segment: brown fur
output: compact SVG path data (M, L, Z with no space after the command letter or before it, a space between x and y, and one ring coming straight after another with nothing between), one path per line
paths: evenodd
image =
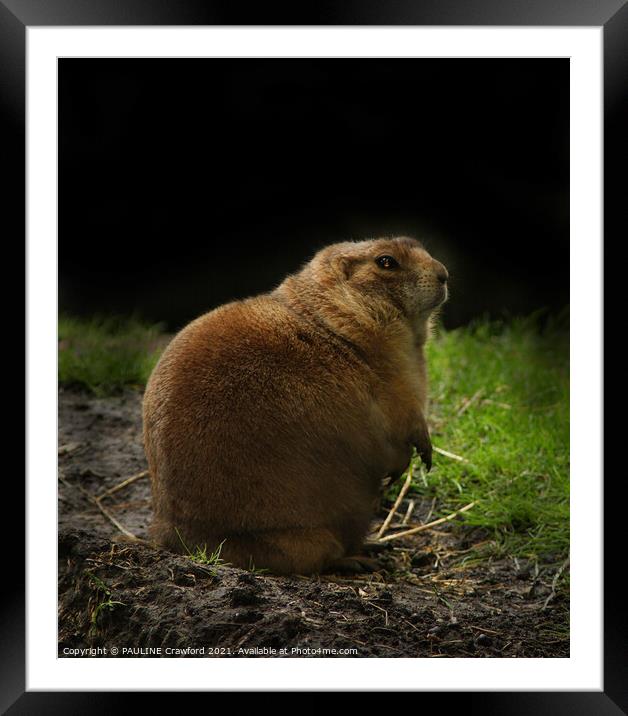
M341 565L360 550L384 476L398 477L408 465L414 444L427 464L431 462L431 448L426 423L426 370L423 352L431 312L446 299L446 271L415 240L400 238L331 245L317 254L311 262L269 294L224 305L194 320L173 339L153 372L144 396L144 439L152 482L155 519L151 530L157 542L178 552L183 549L178 533L189 548L205 545L212 550L224 541L221 557L235 566L265 568L276 573L314 573ZM393 271L380 268L374 260L383 254L395 257L401 266Z

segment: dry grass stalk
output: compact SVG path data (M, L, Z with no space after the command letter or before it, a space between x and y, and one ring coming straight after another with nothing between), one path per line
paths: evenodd
M426 517L425 518L425 523L429 522L434 510L436 502L436 497L434 497L431 504L429 511Z
M378 542L384 542L415 534L452 520L460 514L469 510L477 503L474 501L447 516L405 531L382 537Z
M562 574L566 568L569 564L570 559L567 558L556 573L553 579L551 588L551 592L545 601L541 611L543 611L547 608L550 602L556 595L556 588L559 580Z
M395 501L384 522L377 533L377 539L381 539L387 530L396 512L411 484L412 476L412 469L409 467L406 479Z
M438 453L451 459L461 462L468 463L469 461L465 458L455 454L443 449L433 446L433 450Z
M129 539L135 542L145 542L142 540L135 535L129 531L119 522L116 519L111 513L102 506L99 499L90 496L91 501L93 501L104 516L123 534Z
M138 480L148 476L150 471L144 470L124 480L118 484L107 490L94 499L101 500L106 497L111 495Z
M125 528L109 511L104 508L100 502L100 499L95 497L79 484L73 485L66 480L63 476L60 476L61 481L68 487L71 489L75 487L91 502L96 506L107 520L131 541L145 543L146 541L138 537Z
M414 511L415 507L415 501L410 499L409 504L406 513L401 523L401 526L405 526L408 524L411 517Z
M493 405L506 409L512 409L512 406L509 404L504 402L496 401L487 398L482 401L483 404Z
M456 414L457 417L461 416L461 415L483 395L484 389L480 388L471 398L465 399L462 403L461 407L458 410Z

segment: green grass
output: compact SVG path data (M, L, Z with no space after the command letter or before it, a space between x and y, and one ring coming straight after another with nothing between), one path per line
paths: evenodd
M105 583L97 576L88 570L86 574L92 586L95 590L98 597L102 594L105 597L92 609L90 619L90 628L89 632L91 636L97 632L99 619L103 612L108 611L113 611L117 605L124 606L126 604L120 601L116 601L111 598L111 591Z
M161 333L160 326L146 324L134 318L108 318L96 317L86 320L61 316L58 325L58 378L61 385L79 387L99 396L115 394L125 387L143 387L159 357L163 343L160 339Z
M226 540L224 540L212 551L208 553L207 545L200 546L196 545L194 549L190 549L182 537L178 529L175 526L175 531L177 536L185 550L187 557L196 563L211 567L224 566L228 564L220 557L223 545Z
M466 463L435 453L433 469L427 476L414 467L412 492L416 495L435 500L434 518L446 515L473 501L478 503L455 521L487 529L490 536L481 556L506 554L544 560L565 559L569 549L569 341L565 321L548 321L542 329L537 318L499 323L483 321L463 329L439 332L427 346L430 380L432 445L464 458ZM476 551L466 558L473 559L480 556ZM472 398L472 402L465 408L465 402Z

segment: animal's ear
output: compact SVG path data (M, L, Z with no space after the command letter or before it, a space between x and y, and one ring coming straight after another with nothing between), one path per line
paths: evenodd
M336 257L334 262L337 271L344 280L350 279L354 272L357 262L356 258L341 255Z

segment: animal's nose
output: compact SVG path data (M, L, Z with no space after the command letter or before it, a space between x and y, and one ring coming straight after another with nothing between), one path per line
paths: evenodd
M449 275L447 270L444 265L437 261L433 259L434 271L436 276L439 281L443 284L447 282Z

